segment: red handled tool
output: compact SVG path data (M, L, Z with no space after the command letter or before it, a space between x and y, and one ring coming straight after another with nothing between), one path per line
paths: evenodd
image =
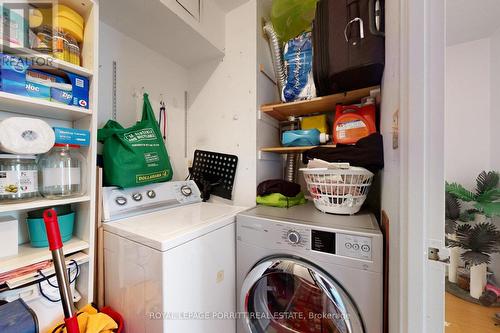
M76 312L73 302L70 286L69 278L66 267L64 254L62 249L63 245L60 233L56 211L53 209L48 209L44 211L43 216L44 221L49 244L49 248L52 254L53 262L59 288L64 313L66 329L68 333L79 333L79 329Z

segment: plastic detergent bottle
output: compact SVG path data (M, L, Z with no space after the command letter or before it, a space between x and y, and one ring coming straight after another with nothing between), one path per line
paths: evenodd
M316 146L322 143L326 143L329 139L329 135L324 133L319 133L321 132L316 128L308 130L292 130L284 132L282 138L282 144L285 146Z

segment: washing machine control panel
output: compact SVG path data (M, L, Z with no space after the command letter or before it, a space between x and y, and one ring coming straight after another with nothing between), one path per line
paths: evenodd
M195 203L202 201L200 192L196 184L192 179L187 181L177 181L151 184L140 187L136 187L124 189L116 187L103 187L103 221L107 222L122 218L146 213L151 211Z
M342 256L365 260L372 260L372 239L368 237L364 237L355 235L336 233L337 247L337 254Z

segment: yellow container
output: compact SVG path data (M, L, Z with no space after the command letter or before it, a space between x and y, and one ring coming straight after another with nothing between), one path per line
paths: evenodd
M54 7L50 9L44 8L41 9L35 8L30 9L30 28L37 28L43 25L51 24L54 30L61 30L66 33L71 34L73 38L75 38L77 42L81 43L83 41L84 29L84 18L70 7L63 5L54 5ZM54 16L53 20L50 19Z
M62 29L66 33L70 34L78 42L82 42L84 33L84 20L82 16L72 9L66 6L62 5L56 5L54 9L56 16L54 20L54 27L57 29Z
M55 24L54 26L58 29L60 29L66 33L70 34L73 38L79 42L83 42L83 29L72 21L66 18L67 17L58 16L55 20Z
M303 117L301 123L301 129L303 130L307 130L316 128L317 129L322 133L328 133L327 120L327 116L325 115L319 115L315 116Z
M56 16L64 17L72 21L83 29L84 25L84 21L83 17L74 10L67 6L58 4L60 5L55 5L54 8L55 12L57 13Z

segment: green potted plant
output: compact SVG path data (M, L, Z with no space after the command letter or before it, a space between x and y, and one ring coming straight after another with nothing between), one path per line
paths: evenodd
M482 215L488 219L500 215L500 189L498 188L499 176L497 172L491 171L487 173L483 171L477 176L475 193L456 183L446 184L446 191L447 195L446 202L447 207L446 220L447 245L452 248L460 248L466 251L461 254L462 259L470 265L470 295L477 299L481 296L486 285L487 267L491 260L490 254L500 251L500 232L491 222L481 222L473 225L469 223L458 224L457 221L469 222L474 221L477 215ZM461 213L460 201L469 203L473 207ZM452 256L457 254L452 254L449 261L453 261Z

